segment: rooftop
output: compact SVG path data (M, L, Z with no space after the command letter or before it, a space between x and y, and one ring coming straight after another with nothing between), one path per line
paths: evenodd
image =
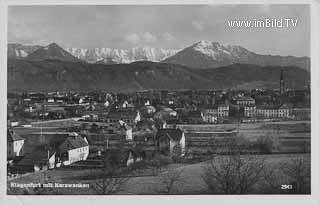
M7 141L13 142L14 141L24 140L25 139L20 136L21 135L16 134L13 130L9 130L8 128L7 133Z
M159 138L163 136L166 136L173 140L178 141L181 139L182 135L183 132L179 129L171 128L168 128L164 129L159 129L156 135L156 138Z

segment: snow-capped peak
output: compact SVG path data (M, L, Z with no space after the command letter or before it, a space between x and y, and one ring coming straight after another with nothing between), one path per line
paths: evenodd
M206 40L202 40L192 46L192 48L196 51L201 53L209 57L214 60L220 60L228 58L229 59L233 59L238 58L242 55L247 55L249 51L239 46L232 45L226 44L221 44L217 42L214 42Z
M151 61L158 62L175 54L180 50L176 49L164 49L160 48L142 47L133 47L135 48L125 49L103 48L92 48L88 49L84 48L66 48L67 51L78 58L86 61L92 63L98 62L111 63L130 63L136 61Z

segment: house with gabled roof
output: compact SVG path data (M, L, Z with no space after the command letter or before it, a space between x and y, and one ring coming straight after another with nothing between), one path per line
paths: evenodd
M182 157L185 153L185 149L186 143L185 135L183 131L179 129L173 128L167 128L165 129L159 129L156 135L157 144L160 151L161 152L167 155L168 151L170 155L174 155L175 153L173 152L178 151L182 154L181 155ZM176 150L177 147L180 150Z
M141 119L140 112L132 109L120 109L122 110L118 110L110 111L106 116L102 117L105 118L105 122L109 124L110 125L108 126L115 127L118 125L120 120L124 122L130 126L133 127L137 124L136 123L140 121Z
M290 114L290 109L288 105L287 104L283 104L281 105L271 105L257 106L256 112L258 116L266 118L289 118Z
M38 146L33 148L34 152L30 152L26 154L23 158L15 163L14 164L14 169L19 172L28 172L52 169L55 167L55 162L56 153L55 149L47 147L48 146Z
M132 132L132 128L124 122L123 121L119 121L120 125L120 130L119 128L120 133L124 133L125 135L126 140L129 141L127 140L132 140L133 138Z
M74 134L69 135L58 147L60 159L59 159L64 165L68 165L75 162L83 160L86 160L89 154L89 146L88 142L86 138L81 136L76 133L72 133Z
M146 157L144 156L145 154L144 152L140 152L136 150L135 151L130 149L129 151L128 149L128 156L126 161L126 165L129 166L130 166L137 162L141 161Z
M7 158L9 159L13 159L16 157L23 156L24 152L24 143L25 139L21 137L21 136L17 134L12 130L7 129Z

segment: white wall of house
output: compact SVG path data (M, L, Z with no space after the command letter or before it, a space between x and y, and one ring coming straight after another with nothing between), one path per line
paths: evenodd
M126 140L133 140L132 129L128 129L127 131L126 129Z
M74 149L68 151L68 160L70 164L78 161L86 160L89 154L89 146L84 146L86 147L82 147Z
M24 140L16 140L18 141L14 141L13 144L13 148L14 156L23 156L23 152Z
M173 141L175 140L170 139L169 146L170 144L170 154L173 154L174 147L180 143L177 141Z
M133 164L134 162L134 158L131 151L130 153L129 151L129 153L126 165L129 166Z
M204 116L205 121L204 119L204 121L208 123L217 123L218 117L219 116L209 113L205 113Z
M182 133L182 137L179 143L181 148L181 155L184 156L185 155L185 151L186 141L185 135L186 134Z
M55 159L56 153L53 153L49 158L48 163L48 167L49 169L53 169L55 166Z
M170 140L170 154L174 153L173 152L174 147L177 145L179 145L181 149L181 156L184 156L185 152L185 150L186 142L184 133L182 133L182 137L181 137L180 141L175 141L171 139Z
M137 112L137 114L134 120L135 122L136 123L140 121L141 121L141 117L140 112Z

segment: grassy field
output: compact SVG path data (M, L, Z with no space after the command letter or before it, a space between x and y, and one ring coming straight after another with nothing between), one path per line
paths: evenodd
M172 164L163 169L164 171L157 176L135 177L130 178L123 187L123 190L116 194L159 194L164 185L160 181L162 176L173 170L183 170L181 177L173 189L173 194L209 194L207 186L202 178L206 162L200 162L202 163L190 164ZM8 182L8 194L24 194L27 190L30 194L34 193L32 189L10 188L10 182L23 183L44 183L45 179L53 183L86 183L91 184L93 180L83 180L84 177L90 175L90 170L57 169L39 173L33 173L23 177L9 181ZM303 157L306 161L310 161L310 156L306 154L278 154L276 155L260 155L259 158L264 159L267 167L273 168L278 167L281 163L286 162L292 158ZM37 192L43 194L98 194L90 187L88 188L74 188L70 189L64 188L52 189L44 188ZM278 176L278 180L285 184L290 183L287 177L280 174ZM223 159L224 156L216 156ZM279 194L281 190L279 186ZM263 195L263 192L259 193Z
M187 143L187 149L198 150L199 152L203 151L208 147L192 147L193 144L198 144L191 141L197 140L201 140L201 132L229 131L233 130L238 133L236 135L251 142L255 142L259 139L268 138L272 138L274 146L272 150L273 153L299 153L310 152L311 130L311 125L310 121L285 121L281 122L253 123L232 124L192 125L177 125L187 133L186 136L188 136L188 133L192 133L193 138L186 139ZM188 142L190 142L191 146L188 146ZM199 133L197 137L197 133ZM205 141L204 137L203 140Z

